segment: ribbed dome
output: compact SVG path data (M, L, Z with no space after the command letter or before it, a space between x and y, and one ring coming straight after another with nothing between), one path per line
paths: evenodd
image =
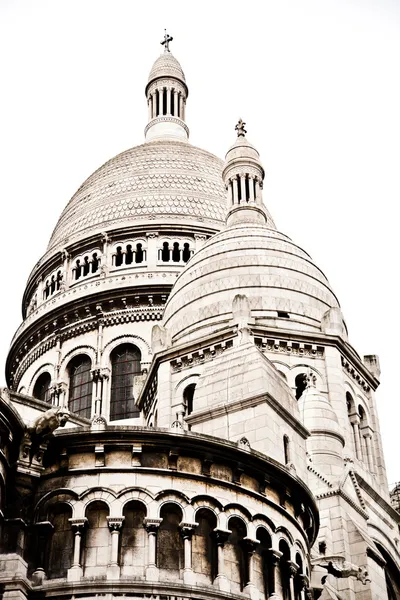
M210 153L190 145L186 142L172 141L158 141L144 144L125 151L108 161L87 179L72 198L62 213L49 242L49 249L85 235L113 227L126 226L139 220L159 220L173 219L175 224L180 219L220 225L224 220L226 209L225 191L221 176L223 165L221 160Z
M252 223L241 223L230 226L213 236L192 258L177 280L167 303L164 315L164 325L170 332L174 343L193 340L226 327L232 319L232 301L237 293L245 294L248 298L256 325L275 326L298 331L321 331L321 318L332 307L339 307L338 301L333 293L325 276L314 264L307 253L297 246L286 236L266 226Z
M157 78L166 77L173 77L185 83L185 76L181 66L175 57L169 52L165 52L159 56L154 63L150 72L148 80L148 85Z

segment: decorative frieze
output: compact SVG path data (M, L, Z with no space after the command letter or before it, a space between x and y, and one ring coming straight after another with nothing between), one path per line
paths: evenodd
M353 380L357 383L360 388L367 392L370 392L370 387L363 377L361 375L357 369L343 356L341 356L341 361L343 370L351 376Z
M279 340L279 339L255 337L255 342L256 346L263 351L264 351L282 354L290 354L298 356L305 356L313 358L323 358L324 354L324 347L315 344L311 344L290 340Z
M220 355L223 351L233 346L233 340L228 340L215 345L213 345L179 357L171 361L171 368L174 373L211 360L216 356Z

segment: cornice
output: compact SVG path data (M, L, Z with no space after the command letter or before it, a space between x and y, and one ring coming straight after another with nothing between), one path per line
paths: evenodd
M363 478L361 474L355 471L354 474L361 489L363 489L378 505L394 519L394 521L400 525L400 513L397 512L386 499L382 497L377 490L376 490Z

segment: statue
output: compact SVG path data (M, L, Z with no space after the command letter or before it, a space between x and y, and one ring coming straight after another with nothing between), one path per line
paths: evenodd
M62 407L54 407L39 415L35 420L32 426L27 428L31 438L38 442L40 442L47 438L59 427L64 427L68 420L69 420L70 414L68 410Z
M332 575L337 578L341 578L354 577L364 585L371 581L368 577L368 571L365 566L361 566L355 565L347 561L345 561L343 557L339 556L335 557L321 557L313 562L319 566L326 569L330 575ZM322 578L322 583L326 583L327 575Z

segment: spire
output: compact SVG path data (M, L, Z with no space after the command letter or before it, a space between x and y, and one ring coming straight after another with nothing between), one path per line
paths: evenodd
M237 139L226 155L226 161L223 173L223 178L228 195L227 201L228 205L227 225L241 222L254 222L265 224L269 221L262 199L262 190L265 173L257 151L249 142L246 137L247 132L245 128L246 123L240 118L235 128L237 135Z
M153 64L145 91L148 105L148 123L145 129L145 135L146 141L165 139L176 139L187 142L189 135L189 130L185 122L185 112L188 90L183 71L179 63L170 51L169 45L173 38L165 31L164 40L160 43L164 47L164 51Z

